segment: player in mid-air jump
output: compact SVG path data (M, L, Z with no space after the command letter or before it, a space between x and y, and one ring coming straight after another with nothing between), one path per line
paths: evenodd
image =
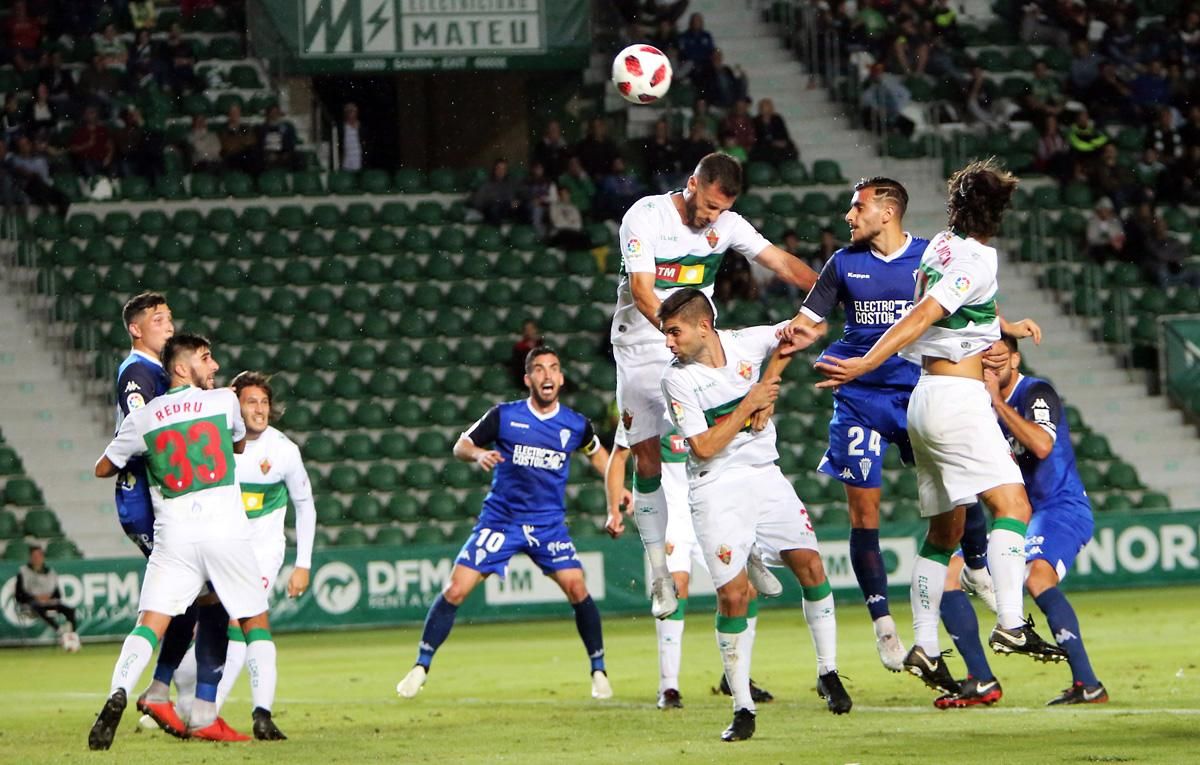
M559 394L564 381L557 352L543 345L530 350L525 359L527 398L496 405L460 436L454 447L454 457L493 472L492 484L475 527L459 553L448 584L429 609L418 648L417 662L396 688L402 698L413 698L425 684L434 655L452 630L458 608L478 584L491 574L505 576L512 556L522 552L559 585L574 609L577 628L589 657L593 698L608 699L613 692L606 673L600 612L588 592L580 562L565 522L565 493L572 452L583 451L596 471L603 476L609 457L587 418L559 403Z
M770 406L778 396L780 377L765 363L777 346L777 327L764 326L732 331L715 331L712 305L701 291L685 288L672 293L658 309L666 344L676 359L662 372L661 386L673 424L690 445L687 466L689 494L696 536L718 594L717 639L733 699L734 719L721 736L724 741L748 740L756 730L756 715L749 682L754 634L748 631L747 616L751 589L745 568L752 547L759 547L765 564L789 567L803 588L803 610L815 646L817 662L817 692L835 715L850 712L852 703L841 682L836 665L836 621L833 595L818 550L816 536L803 504L778 466L775 425L768 421L762 431L752 427L754 413Z
M916 463L922 516L930 518L929 530L913 568L911 598L914 617L914 645L904 660L905 669L944 694L959 690L941 655L938 634L941 599L950 557L961 541L967 507L982 498L995 517L988 543L987 561L995 592L998 622L988 641L997 653L1023 653L1045 661L1061 655L1061 649L1043 640L1022 616L1022 591L1025 567L1024 538L1032 511L1019 469L995 418L983 379L982 355L1002 333L996 301L998 258L988 241L999 232L1001 219L1017 185L1017 179L990 161L974 162L954 174L948 184L949 228L934 237L922 256L913 308L859 357L838 358L828 354L814 366L828 378L817 385L823 388L845 385L876 370L900 351L924 368L908 404L908 430ZM1032 323L1018 323L1014 335L1036 334Z
M1091 666L1075 611L1058 586L1067 575L1076 557L1093 535L1094 522L1090 503L1078 472L1063 405L1051 383L1019 373L1021 359L1017 339L1007 336L993 345L985 359L984 380L1003 431L1008 438L1025 481L1033 511L1026 537L1027 572L1024 586L1044 614L1059 647L1063 649L1072 672L1072 685L1050 701L1048 705L1099 703L1108 701L1108 693ZM962 564L958 557L952 560L942 610L942 621L967 665L968 673L957 693L947 694L934 701L939 708L963 707L998 701L1002 691L984 656L974 611L963 592L956 590L956 571Z
M633 516L650 562L652 613L658 619L668 618L677 608L676 596L666 559L665 538L668 513L662 488L659 449L665 406L659 386L660 373L671 357L663 345L656 312L662 300L682 287L700 289L709 299L725 252L731 249L776 273L783 281L806 290L816 281L816 273L799 259L766 241L745 218L730 210L743 188L741 163L726 154L714 153L703 157L681 191L641 198L624 215L619 233L623 264L611 334L617 368L616 401L634 458ZM761 426L770 413L770 407L760 414L756 426Z

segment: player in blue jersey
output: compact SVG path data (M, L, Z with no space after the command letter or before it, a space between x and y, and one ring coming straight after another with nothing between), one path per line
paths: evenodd
M172 678L192 642L198 617L215 628L203 632L216 638L203 638L197 648L199 677L215 686L223 668L226 640L225 631L214 627L229 621L223 609L210 595L211 602L190 608L172 620L163 637L153 681L137 700L137 709L152 719L166 732L179 737L187 737L187 728L170 702L169 691ZM169 378L161 362L162 349L174 334L173 316L164 296L156 292L143 292L130 299L123 307L122 318L132 342L130 354L119 367L116 385L116 429L130 412L142 408L169 388ZM144 458L132 457L116 477L115 502L123 530L148 558L153 546L155 520Z
M1033 512L1026 536L1027 575L1024 585L1046 617L1059 647L1063 650L1072 672L1072 685L1047 703L1051 705L1107 702L1109 696L1092 669L1083 641L1076 613L1058 586L1079 553L1091 538L1094 524L1090 502L1078 473L1068 425L1059 395L1048 381L1019 374L1021 359L1016 339L1007 336L993 345L985 359L985 382L1004 435L1008 438L1023 476ZM961 681L960 692L942 696L934 702L940 708L963 707L994 701L1000 697L1000 688L984 656L974 612L963 593L951 591L943 597L942 620L967 664L968 677ZM954 591L954 571L961 563L955 562L951 566L946 587Z
M497 404L460 436L454 448L454 457L493 472L492 484L475 527L457 557L450 581L428 610L415 666L396 687L400 697L413 698L425 683L433 656L451 630L458 608L481 581L492 573L505 577L511 557L522 552L559 585L574 609L576 625L590 660L593 698L610 698L613 691L606 675L600 612L587 591L582 568L565 521L565 489L569 474L571 453L578 450L587 455L594 469L603 477L609 457L586 417L558 403L564 379L556 351L540 345L526 355L524 381L529 391L529 398Z
M908 400L920 374L918 365L894 355L877 369L834 391L834 413L829 425L829 446L817 469L844 483L851 523L850 544L851 563L874 624L877 649L886 669L901 672L906 653L889 610L886 573L879 538L883 454L891 443L896 444L906 465L914 463L907 428ZM912 307L916 274L928 240L904 232L902 220L909 199L904 185L887 177L876 177L858 182L846 218L852 243L831 255L791 327L824 332L828 317L839 303L846 312L844 335L825 350L836 358L860 357L869 351L881 335ZM980 514L965 543L981 595L990 591L986 568L986 519Z

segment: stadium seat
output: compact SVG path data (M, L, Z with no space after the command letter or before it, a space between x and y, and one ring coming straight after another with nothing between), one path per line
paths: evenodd
M61 536L62 532L58 519L52 511L42 508L35 508L27 511L23 520L23 531L28 536L46 538Z
M414 448L421 456L433 458L443 458L451 454L451 445L449 438L438 431L426 430L417 435L413 444Z
M330 402L322 405L318 413L318 418L322 425L331 430L344 430L349 429L352 419L348 408L343 404L336 402ZM303 382L305 378L301 377L298 383ZM299 396L303 399L308 397Z
M302 446L302 452L305 459L314 462L332 462L339 458L338 448L333 439L326 435L316 434L306 439Z
M340 453L343 458L360 463L376 460L376 447L370 436L364 433L350 433L344 437L340 446Z
M1171 510L1171 505L1169 497L1161 492L1149 491L1143 493L1138 503L1138 508L1145 510Z
M812 178L815 183L821 185L833 185L844 186L849 182L843 177L840 167L836 161L825 159L818 159L813 162L812 167Z
M7 504L26 507L41 505L44 501L40 490L33 481L27 478L10 478L4 486L4 497Z
M359 403L354 412L354 421L357 426L369 429L380 429L388 426L390 421L388 413L383 404L373 401Z
M366 532L360 528L351 527L341 530L336 539L336 544L338 547L359 546L364 546L370 543Z
M395 173L394 180L394 189L398 192L406 194L424 193L428 191L428 183L423 173L419 170L411 168L402 168Z
M436 520L448 521L459 520L463 516L458 501L453 494L443 490L438 490L430 493L425 503L425 513L427 517Z
M54 560L74 560L82 558L82 554L76 546L71 540L64 538L50 539L45 548L47 558Z
M1125 491L1135 490L1143 488L1135 470L1131 465L1120 461L1115 461L1109 467L1105 474L1105 482L1108 487Z
M436 470L429 463L417 461L410 461L404 470L403 476L404 485L411 489L426 490L435 488L438 478Z
M20 525L14 513L9 510L0 510L0 539L10 539L21 536L22 532ZM0 502L2 502L4 492L0 491Z
M359 494L352 499L349 505L348 510L351 519L358 523L365 524L375 524L384 521L384 510L380 501L370 494Z
M402 527L396 526L383 526L378 529L371 543L377 546L385 546L400 547L408 544L410 540L410 536Z
M29 544L22 539L14 539L9 541L5 548L3 559L12 562L23 563L29 558Z
M446 536L438 526L430 524L431 525L423 525L416 528L411 538L411 543L415 545L436 545L443 544L446 540Z
M392 521L403 523L410 523L419 519L421 511L419 503L412 495L405 492L396 492L391 495L385 507L385 513Z

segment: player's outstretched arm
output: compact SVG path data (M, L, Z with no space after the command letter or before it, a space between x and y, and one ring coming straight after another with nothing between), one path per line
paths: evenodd
M656 275L652 272L634 272L629 275L632 295L639 312L643 314L654 328L658 328L660 324L657 314L661 302L654 290Z
M108 478L116 476L119 472L119 468L105 455L101 456L99 460L95 463L94 473L97 478Z
M614 449L607 456L604 472L607 507L607 518L604 530L614 539L619 538L624 532L622 508L628 513L632 512L632 494L625 486L626 471L630 451L629 447L614 444Z
M818 273L803 261L777 246L772 244L763 249L754 259L757 263L770 269L784 281L807 291L811 290L818 278Z
M1042 331L1039 325L1031 319L1027 318L1014 323L1009 322L1000 315L1001 330L1003 334L1019 339L1027 337L1031 337L1036 345L1040 345L1042 337Z
M486 472L490 471L498 464L504 461L503 457L498 451L484 449L475 445L470 439L465 437L460 437L453 448L453 455L458 459L465 462L475 462Z
M709 460L727 446L758 410L773 405L778 396L780 387L780 378L763 376L758 383L754 384L746 395L731 414L704 432L687 438L693 456L700 461Z
M790 356L809 347L826 334L828 325L825 321L819 322L814 321L803 313L799 313L779 333L780 345L777 352L785 356Z
M816 388L832 388L849 382L875 369L901 350L916 341L929 327L947 315L945 308L928 294L907 314L883 334L864 357L840 359L827 355L813 366L828 379L816 384Z

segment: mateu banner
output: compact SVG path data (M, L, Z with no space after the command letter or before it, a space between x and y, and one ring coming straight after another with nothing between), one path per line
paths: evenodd
M315 552L310 590L296 601L286 597L287 568L280 574L272 599L272 627L276 632L418 624L450 577L459 548L451 545L329 548ZM1095 534L1067 578L1065 588L1077 590L1200 582L1200 510L1097 517ZM64 602L77 609L79 634L89 638L121 638L135 623L144 559L123 558L56 562ZM581 539L577 545L591 594L605 614L641 614L649 611L644 556L635 534L616 541L600 538ZM506 578L491 577L461 606L460 617L470 620L509 620L569 616L571 611L557 585L523 556L514 557ZM47 626L22 609L13 596L17 565L0 563L0 644L52 642L55 636ZM883 528L882 544L892 587L906 589L919 541L925 533L923 524L900 524ZM852 601L861 598L849 561L846 528L822 533L822 555L832 585L839 599ZM710 579L696 571L690 597L701 608L714 603ZM793 577L780 575L786 589L782 598L764 603L769 606L797 607L800 591Z

